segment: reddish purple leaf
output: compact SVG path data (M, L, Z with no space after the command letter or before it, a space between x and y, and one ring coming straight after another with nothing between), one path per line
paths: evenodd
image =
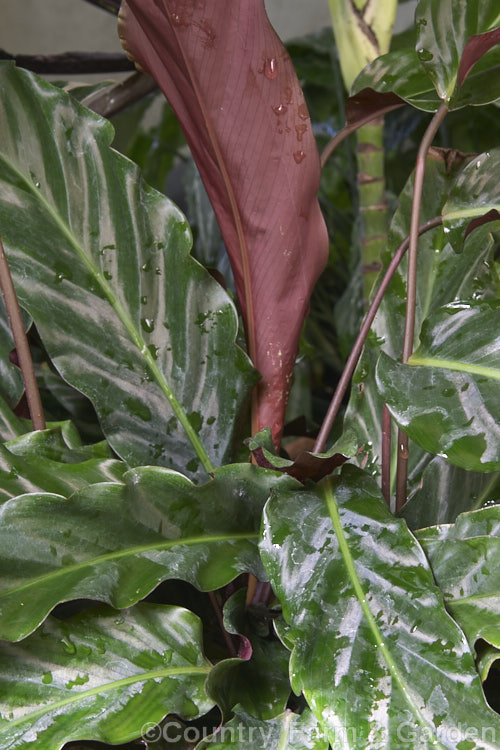
M253 410L252 431L270 425L275 443L279 442L298 343L312 289L328 258L328 237L317 198L320 176L319 158L306 104L289 56L270 24L262 0L130 0L122 5L121 33L127 53L155 78L179 118L218 219L234 273L245 324L250 357L262 375Z
M406 102L398 96L392 92L379 92L369 88L364 88L347 99L345 108L346 114L346 125L358 127L373 118L380 117L389 112L404 106Z
M461 57L458 75L458 85L462 86L470 72L479 59L494 46L500 42L500 27L490 31L470 37L467 42Z

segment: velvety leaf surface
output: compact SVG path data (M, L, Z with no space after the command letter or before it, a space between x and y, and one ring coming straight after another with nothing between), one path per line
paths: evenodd
M0 68L0 125L3 135L0 148L0 225L20 301L32 315L52 361L64 378L91 399L98 413L102 428L114 450L131 464L160 464L186 471L195 478L225 460L231 446L233 427L253 377L247 357L234 345L237 327L235 309L222 289L189 255L191 236L183 216L171 202L144 184L135 166L108 147L114 135L111 125L38 77L4 63Z
M472 648L479 638L500 649L500 504L460 515L454 524L423 529L417 536L429 560L436 581L443 593L446 606L466 635Z
M49 618L38 631L20 644L1 644L0 649L0 688L1 700L0 741L3 750L18 750L35 747L39 750L59 750L68 740L93 739L115 744L137 738L146 723L156 724L169 710L187 718L193 718L207 712L213 705L204 692L204 683L212 665L203 657L201 623L195 615L179 607L141 604L122 614L102 609L62 622Z
M449 234L438 228L421 236L419 242L415 333L417 343L423 320L439 308L455 299L495 297L498 281L495 273L492 255L492 241L486 227L481 227L468 237L463 252L458 255L448 240ZM375 369L381 350L394 359L400 359L402 353L406 296L407 261L405 256L395 274L377 314L363 354L354 375L351 394L344 422L344 429L354 430L358 440L357 448L364 446L360 459L361 466L379 476L381 459L381 428L383 401L375 380ZM452 522L460 512L476 506L476 500L490 482L490 478L476 473L471 477L462 469L448 465L446 481L440 484L439 498L449 516L433 516L437 499L435 491L426 495L428 502L421 502L415 522L421 527L437 522ZM450 152L433 149L426 163L426 183L433 189L424 189L422 205L421 222L427 221L440 213L462 165L461 160L450 159ZM408 236L413 192L413 178L410 178L399 198L399 206L393 217L388 238L387 252L383 255L383 265L385 269L400 243ZM409 497L427 484L426 467L433 473L444 460L425 453L417 444L410 445L409 470ZM396 435L393 429L392 484L395 480ZM457 501L454 486L460 489L460 500L455 511Z
M220 748L234 748L234 750L293 750L327 750L328 742L322 735L320 728L312 712L306 709L299 715L288 711L273 719L266 721L256 718L239 707L235 712L234 718L220 728L219 732L202 741L196 746L196 750L220 750Z
M452 98L458 83L459 67L469 39L494 29L500 26L500 12L497 0L475 0L471 3L467 0L420 0L415 13L415 20L417 31L417 53L420 61L431 78L441 99L448 101ZM482 45L478 44L474 54L469 47L464 67L468 69L474 56L478 59L492 44L489 37Z
M242 572L248 571L265 578L256 546L263 507L272 487L290 479L244 463L215 471L215 479L198 487L180 474L158 467L145 467L127 472L123 478L125 484L100 483L81 490L68 499L52 494L25 495L6 501L0 509L0 638L19 640L32 631L58 602L79 598L87 598L107 602L117 608L128 607L147 595L159 582L169 578L180 578L205 591L220 588Z
M98 458L82 455L82 448L72 450L67 447L61 436L61 427L29 434L29 440L21 438L0 446L0 502L25 493L48 492L68 497L79 489L98 482L120 482L127 467L125 463L109 457Z
M500 403L498 397L498 384L500 377L500 302L457 302L442 308L424 322L420 336L421 342L406 366L382 354L377 367L376 377L381 394L397 422L411 438L429 452L442 455L447 460L465 469L488 472L500 470Z
M327 233L316 196L320 177L319 158L306 104L290 58L268 20L263 0L220 0L216 3L185 3L130 0L122 5L121 35L128 53L156 79L179 119L214 208L231 261L246 328L250 356L263 377L259 389L258 424L253 426L253 432L269 425L277 442L282 431L285 406L302 325L308 309L310 293L329 256Z
M450 239L458 250L462 248L464 240L468 233L484 219L494 220L500 218L500 191L498 183L498 173L500 169L500 149L495 149L490 152L479 155L466 165L459 175L443 208L443 221L449 232Z
M480 735L484 726L500 732L500 718L487 708L466 638L446 611L424 553L403 522L391 516L373 479L351 466L344 466L340 477L325 480L316 487L297 487L291 491L275 491L265 509L261 552L270 580L282 604L284 620L288 623L286 638L293 646L290 668L293 692L302 692L328 736L333 749L372 750L406 747L401 727L411 727L414 740L407 746L421 749L434 747L454 749L460 747L457 732L474 727ZM488 739L471 747L494 748L498 745Z

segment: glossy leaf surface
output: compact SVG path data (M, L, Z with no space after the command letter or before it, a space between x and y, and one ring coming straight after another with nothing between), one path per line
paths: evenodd
M0 126L3 134L0 150L0 225L20 302L32 315L52 361L64 378L92 400L104 431L114 450L131 464L160 464L186 471L194 478L224 460L230 448L234 424L253 377L247 358L234 344L237 327L236 311L221 287L189 256L191 236L183 216L171 202L144 184L136 167L109 148L114 133L111 125L44 81L7 63L0 67Z
M397 422L411 438L429 452L441 455L452 463L469 470L490 472L500 470L500 403L498 397L500 374L500 304L472 301L465 303L458 302L444 307L424 322L420 336L421 342L406 366L382 355L377 366L377 381L381 394Z
M459 83L459 68L469 39L494 29L500 26L500 11L496 0L475 0L471 3L467 0L420 0L415 13L415 19L417 30L417 53L420 61L431 78L441 99L447 101L452 98ZM477 54L487 51L490 40L484 42L483 50L479 49Z
M415 333L418 340L423 320L439 308L455 299L475 298L479 299L495 297L497 282L492 256L492 240L485 226L468 236L463 252L458 254L448 240L449 234L438 228L421 236L419 242ZM405 256L394 276L377 314L363 354L354 375L350 399L344 422L344 429L352 429L358 437L358 448L364 446L360 463L379 477L381 468L381 429L383 401L375 380L375 368L381 351L398 360L402 354L406 295L407 260ZM464 470L447 464L446 479L440 484L439 499L433 490L420 497L421 502L414 518L417 528L439 522L452 522L461 511L476 507L475 502L489 483L491 478L476 473L466 477ZM446 163L447 152L433 150L426 162L426 184L433 189L424 189L421 213L422 222L439 215L462 165L460 161ZM392 220L386 252L382 258L385 269L400 243L408 236L413 192L413 178L410 178L399 198L399 206ZM428 484L425 471L442 473L444 460L427 454L413 442L410 447L409 470L409 497ZM396 434L393 430L392 460L393 464L392 481L395 484ZM437 516L436 505L438 499L445 509ZM456 487L460 490L460 503L456 506Z
M169 578L181 578L206 591L221 587L242 572L248 571L264 579L257 547L262 508L273 486L290 480L275 473L247 465L235 465L215 471L215 479L198 488L180 474L158 467L145 467L127 472L123 477L127 485L106 483L88 486L68 499L50 494L24 495L5 502L0 510L0 547L2 551L0 591L0 637L11 640L23 638L37 626L58 602L79 598L87 598L107 602L117 608L129 607L145 596L160 582Z
M24 493L45 492L54 493L68 497L79 489L98 482L120 482L127 467L126 463L113 459L111 455L102 457L93 457L80 448L72 450L64 443L61 433L61 427L30 434L27 440L22 438L0 446L0 502Z
M447 608L465 633L472 648L480 637L495 647L500 648L500 505L493 506L461 515L454 524L423 529L417 536L430 562L435 579L443 594Z
M410 746L422 749L434 747L456 749L459 727L476 727L480 737L483 726L500 730L500 718L486 707L471 652L463 634L446 611L425 556L403 521L393 518L372 479L353 467L345 466L339 478L325 480L316 487L274 493L265 509L262 548L263 560L274 589L282 604L287 640L293 647L290 665L293 692L303 692L335 750L346 747L355 750L404 747L401 726L412 727L416 741ZM336 730L343 727L351 730L351 736L343 736ZM487 741L479 746L493 749L496 745Z
M10 440L21 435L26 432L27 427L25 421L18 417L13 413L11 408L5 400L0 395L0 441L2 442Z
M194 718L210 709L213 705L204 692L204 683L212 665L203 656L201 623L195 615L179 607L146 605L142 604L122 614L102 609L60 623L52 617L36 632L21 644L4 644L0 646L0 679L1 701L0 740L3 750L18 750L35 747L39 750L59 750L69 740L89 738L115 744L137 738L144 726L156 723L170 710L186 718Z
M321 731L313 714L307 708L299 715L288 711L273 719L266 721L256 718L239 707L236 711L233 719L221 727L218 733L211 736L197 745L195 750L219 750L223 748L232 748L236 750L271 750L271 748L278 750L327 750L328 742L322 735Z
M258 416L252 432L269 426L276 442L280 438L293 366L312 289L327 260L329 242L316 195L320 177L319 159L308 111L291 60L268 20L263 0L220 0L216 3L185 3L130 0L122 5L121 33L126 51L157 81L179 119L214 208L230 258L245 322L250 356L263 377L258 389Z
M17 404L23 393L24 389L24 385L20 369L10 361L9 354L15 347L9 320L5 306L3 295L0 290L0 392L9 402L13 407ZM30 322L29 317L24 312L25 329L29 328ZM0 238L2 229L0 226Z
M500 167L500 149L496 149L488 153L484 153L474 158L463 170L458 177L447 201L443 208L443 220L452 241L457 250L461 249L467 234L484 221L500 220L500 191L498 183L498 174ZM492 230L495 225L490 225Z

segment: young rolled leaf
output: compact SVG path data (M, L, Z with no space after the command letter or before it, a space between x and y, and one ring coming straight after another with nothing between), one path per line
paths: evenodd
M240 705L235 712L234 718L227 723L222 725L218 731L197 745L197 750L220 750L224 748L236 750L269 750L273 749L280 750L327 750L328 742L323 736L317 721L310 710L305 709L300 715L287 711L277 717L267 721L259 719L247 712Z
M0 743L3 750L22 750L35 747L39 750L59 750L70 740L91 739L114 744L122 743L139 737L143 729L157 723L170 711L186 718L196 718L214 707L204 690L204 683L212 667L203 654L201 622L193 613L179 607L141 604L122 614L100 608L60 623L52 617L20 645L4 644L0 646Z
M128 607L147 595L158 583L169 578L183 579L205 591L219 588L243 572L251 572L261 579L265 579L257 548L262 509L272 487L291 480L276 473L245 464L216 469L215 479L201 486L195 486L183 475L158 467L144 467L127 472L123 478L126 484L103 483L89 486L68 499L52 494L30 494L11 499L0 508L0 547L2 551L0 587L0 639L19 640L34 630L58 602L80 598L87 598L106 602L117 608Z
M191 236L183 215L164 197L144 184L135 165L109 148L114 133L111 125L45 81L8 63L0 65L0 132L0 228L20 302L32 315L51 359L63 378L89 397L96 409L103 430L113 449L130 464L161 464L199 476L225 460L230 452L235 421L254 378L247 358L234 342L238 326L234 308L223 289L189 255Z
M472 649L480 638L500 649L500 504L460 515L455 524L433 527L416 533L430 563L435 579L443 594L447 608L466 635Z
M326 479L314 488L298 487L274 492L265 509L261 553L273 587L280 600L287 625L283 638L293 649L289 666L294 693L303 692L334 750L401 750L410 730L414 738L407 747L424 749L434 747L456 750L469 731L482 740L476 747L493 750L500 731L500 717L487 707L469 646L461 630L447 613L425 555L403 521L393 518L372 478L352 466L344 466L340 477Z
M465 469L482 472L500 471L500 403L498 397L500 374L500 303L496 302L471 302L456 302L442 308L424 322L420 337L421 344L410 358L407 365L401 364L382 354L377 366L376 379L381 395L398 424L421 447Z
M263 0L220 0L216 3L162 2L130 0L122 5L121 33L126 51L156 80L178 116L216 214L231 262L246 328L249 353L262 378L257 391L257 414L254 410L253 433L269 425L275 441L279 443L295 357L311 291L327 259L329 243L316 196L320 175L319 159L307 108L291 60L267 19Z

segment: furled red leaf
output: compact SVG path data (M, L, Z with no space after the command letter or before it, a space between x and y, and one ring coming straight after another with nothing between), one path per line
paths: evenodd
M467 42L461 57L458 75L458 84L461 86L476 63L480 58L494 46L500 42L500 27L487 32L470 37Z
M279 441L290 382L302 324L308 309L310 293L327 260L328 240L316 195L320 177L319 159L307 108L291 60L267 18L263 0L219 0L209 3L202 0L130 0L122 4L120 32L127 52L155 78L179 118L213 206L228 250L244 317L250 356L263 377L258 387L258 412L253 419L253 431L270 425L275 442Z

